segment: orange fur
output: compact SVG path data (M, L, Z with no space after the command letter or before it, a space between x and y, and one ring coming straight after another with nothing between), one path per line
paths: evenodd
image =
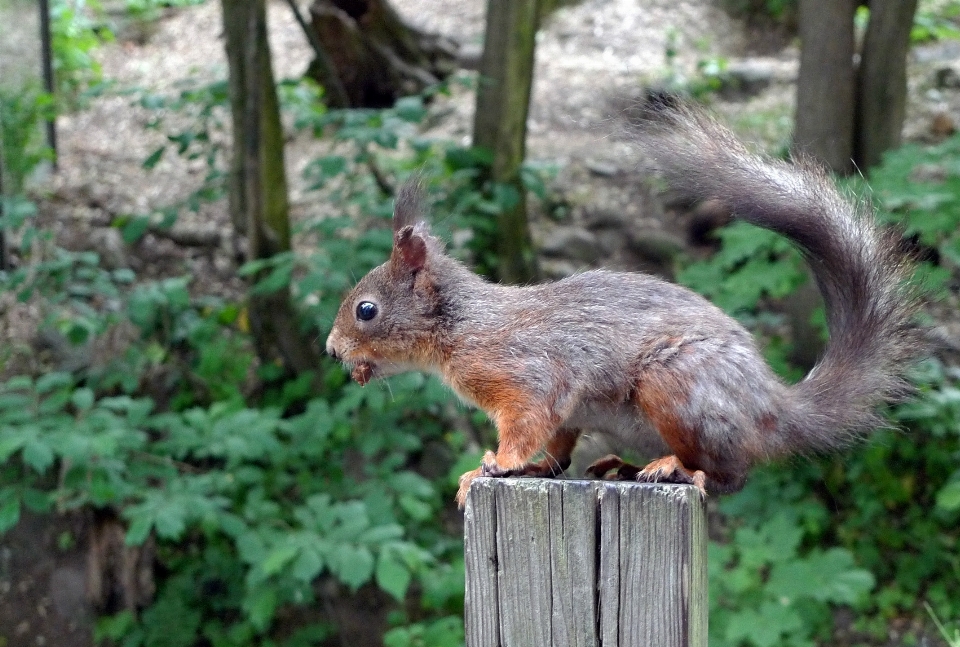
M701 452L696 431L686 425L677 411L677 405L685 402L688 398L689 384L683 379L665 370L647 369L634 396L634 400L670 448L674 450L677 458L685 465L694 469L699 469L698 460Z

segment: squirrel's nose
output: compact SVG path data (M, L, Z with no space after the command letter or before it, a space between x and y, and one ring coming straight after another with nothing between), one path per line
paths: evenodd
M331 333L326 341L325 348L326 352L335 360L339 361L340 359L337 353L333 343L333 334Z

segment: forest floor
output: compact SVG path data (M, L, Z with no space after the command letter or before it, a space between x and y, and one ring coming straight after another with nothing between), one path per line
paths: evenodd
M538 35L535 74L528 128L528 159L554 163L560 171L553 187L571 207L571 225L593 218L609 218L684 245L684 224L665 217L656 201L651 201L638 173L636 149L611 118L635 102L649 85L697 77L697 66L719 61L765 78L758 92L716 95L711 105L742 134L775 152L789 141L798 50L775 30L751 29L713 4L686 0L590 0L555 12ZM120 28L117 40L98 52L110 89L83 109L58 118L59 172L51 178L42 211L60 231L61 244L74 249L93 249L113 265L131 265L145 279L180 270L198 277L200 288L241 295L225 200L203 204L196 214L183 209L174 230L207 244L185 246L162 236L150 236L130 250L111 223L124 215L149 214L182 200L200 185L207 170L205 162L167 154L148 172L142 162L190 117L139 105L135 98L143 93L171 97L184 88L227 78L218 1L208 1L196 7L168 10L157 22ZM934 87L935 70L960 64L960 43L951 42L915 50L911 58L911 94L907 139L929 138L938 118L952 124L960 113L960 91ZM485 0L393 0L403 17L424 30L439 32L477 51L482 43ZM270 39L277 79L300 77L312 58L312 51L286 3L274 0L268 3ZM309 192L300 171L329 145L307 133L290 133L286 154L293 218L300 218L322 208L316 194ZM455 84L453 93L432 103L431 135L469 142L474 98L470 88ZM659 271L636 257L609 254L611 264ZM542 243L555 223L534 217L534 236ZM212 131L218 143L227 146L227 128ZM566 274L577 268L567 262L547 274ZM180 268L168 266L176 258Z

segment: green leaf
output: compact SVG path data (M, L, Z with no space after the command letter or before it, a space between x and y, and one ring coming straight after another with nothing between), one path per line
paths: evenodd
M266 557L261 566L263 572L267 575L273 575L278 573L298 554L298 547L291 545L285 545L273 549Z
M407 567L394 550L387 549L380 552L377 562L375 577L377 583L380 588L391 595L400 602L404 601L411 579L411 575Z
M312 162L305 171L305 174L310 175L316 182L322 182L344 172L347 167L347 161L345 157L338 155L331 155L318 158Z
M71 398L73 404L79 411L87 411L92 407L94 400L94 392L89 388L84 387L75 390Z
M402 494L398 500L400 507L413 519L419 521L424 521L432 517L433 513L433 509L430 504L414 497L408 494Z
M0 534L4 533L15 526L19 522L21 507L21 501L14 491L10 490L0 491Z
M153 169L162 157L166 149L166 146L162 146L150 154L144 161L142 165L143 168L148 170Z
M30 487L24 487L21 493L23 504L30 510L34 512L41 513L49 512L54 500L54 493L45 491Z
M128 634L136 623L136 619L131 611L123 611L113 616L103 616L97 619L94 635L94 639L98 644L104 640L118 641Z
M42 474L53 463L54 455L52 448L47 443L34 439L29 441L24 445L22 457L25 462L36 471Z
M937 508L950 512L960 509L960 481L952 481L945 486L937 493L936 500L936 504Z
M323 560L319 552L312 546L302 546L299 554L292 566L291 570L293 577L303 582L311 582L323 570L324 564Z
M128 244L132 244L138 242L148 231L152 220L147 216L135 216L128 219L122 227L121 231L124 242Z
M251 291L252 294L260 295L274 293L289 286L294 266L290 263L275 265L270 273L255 284Z
M22 433L13 434L14 428L9 427L5 428L0 428L0 434L4 434L0 438L0 463L6 462L10 456L20 449L26 443L26 436Z
M337 576L339 580L353 590L370 581L374 567L374 557L367 548L344 545L337 548L336 553L336 562L331 564L331 568Z
M405 121L413 123L418 123L422 121L427 112L423 104L423 99L417 95L400 98L395 104L394 108L398 117Z
M848 550L841 548L834 548L823 552L814 552L805 558L776 564L772 570L768 584L768 590L772 596L787 599L809 598L820 601L847 604L853 604L874 587L874 577L867 571L855 568L853 556Z
M153 524L150 518L145 515L141 515L134 518L127 531L125 538L126 545L131 546L141 545L148 537Z
M48 393L54 390L72 385L73 379L69 373L61 372L52 372L44 375L37 379L35 387L37 393L43 394Z
M244 611L248 614L250 621L255 627L261 631L266 630L272 621L275 613L278 602L277 592L274 587L266 586L262 586L247 592L242 604Z
M188 511L181 508L180 506L171 505L161 507L156 510L156 514L154 518L154 525L156 529L158 537L170 539L178 539L185 529Z

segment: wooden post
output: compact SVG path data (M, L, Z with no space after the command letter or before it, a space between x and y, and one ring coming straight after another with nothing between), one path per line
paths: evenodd
M706 525L703 503L695 487L599 481L477 478L472 484L466 505L465 524L466 597L465 618L467 647L707 647L707 618Z

